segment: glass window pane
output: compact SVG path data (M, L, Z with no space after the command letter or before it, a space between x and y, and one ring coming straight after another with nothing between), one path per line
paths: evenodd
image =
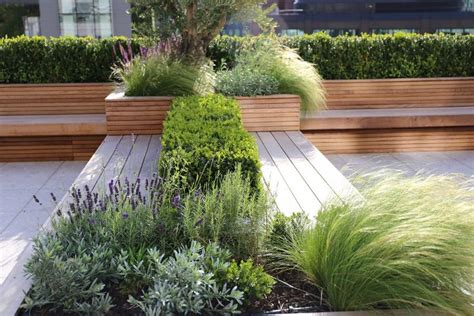
M75 9L75 0L59 0L59 5L60 13L65 13L70 14L74 13Z
M61 16L60 17L60 21L61 35L68 35L75 36L76 34L75 24L73 15L63 15Z
M79 14L83 13L85 14L94 12L94 1L92 0L76 0L77 6L77 13Z
M76 20L77 26L77 35L80 36L95 36L94 27L94 22L93 15L89 15L83 14L79 15L78 13Z
M111 13L110 0L95 0L95 11L96 13L109 14Z
M97 15L96 18L96 36L101 38L108 37L112 36L112 31L111 18L109 14L105 14L101 15Z

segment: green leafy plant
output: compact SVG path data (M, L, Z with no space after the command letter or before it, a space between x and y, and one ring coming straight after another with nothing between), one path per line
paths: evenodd
M189 248L182 248L175 252L173 256L165 259L160 253L154 250L149 250L151 270L149 272L154 284L138 299L130 297L129 302L141 309L147 315L155 315L217 313L236 313L242 302L242 293L237 287L229 288L225 283L220 285L215 275L214 267L210 263L218 262L219 270L229 266L224 262L230 255L214 244L209 244L206 248L193 241Z
M210 242L215 242L230 250L234 258L241 258L256 257L261 251L262 245L266 235L267 221L270 214L270 204L265 190L255 191L248 179L242 178L240 166L236 171L225 175L221 181L215 184L206 192L198 191L192 192L182 201L181 208L183 219L183 228L186 234L190 239L199 241L204 244Z
M247 261L242 260L239 264L234 260L227 271L226 279L229 284L235 284L243 293L247 304L253 301L263 299L267 295L271 293L273 285L275 284L275 280L268 274L264 270L261 266L255 266L252 259L245 260Z
M303 231L293 235L284 252L276 257L290 267L295 266L303 272L313 284L318 287L331 310L363 310L377 308L423 308L443 311L455 315L473 315L474 224L473 193L471 186L464 187L448 177L440 176L404 178L400 175L382 174L365 180L366 185L363 193L367 199L359 204L331 204L318 214L315 224Z
M325 101L325 94L321 78L313 65L301 59L295 51L281 44L277 39L265 38L257 41L243 48L237 56L234 69L230 70L229 74L221 74L225 80L228 77L237 76L241 73L245 74L254 72L263 75L277 83L276 92L284 94L295 94L301 96L301 108L303 112L308 112L324 107ZM241 92L235 88L226 92ZM222 83L222 79L218 79L218 83Z
M228 96L246 96L269 95L278 93L278 81L270 75L266 74L258 69L253 70L237 68L229 71L221 71L216 74L216 92Z
M241 120L239 104L235 100L226 98L221 95L211 95L203 97L187 97L175 99L164 123L164 130L162 138L163 149L161 154L160 169L174 175L180 174L181 188L196 186L203 187L214 182L229 172L234 171L239 164L244 177L249 177L250 184L255 188L260 187L260 165L257 146L254 138L245 131Z

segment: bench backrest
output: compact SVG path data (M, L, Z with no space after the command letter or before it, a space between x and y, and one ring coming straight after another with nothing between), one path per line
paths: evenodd
M397 108L446 107L474 106L474 77L468 77L464 78L428 78L406 79L385 79L363 80L328 80L324 81L324 85L327 91L327 105L328 109L358 109Z
M109 83L80 83L76 84L0 84L0 115L55 115L78 114L105 114L105 98L114 88L113 84Z

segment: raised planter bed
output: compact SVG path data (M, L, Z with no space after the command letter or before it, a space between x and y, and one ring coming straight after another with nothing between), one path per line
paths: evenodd
M112 92L105 100L107 123L107 131L109 135L140 134L157 134L162 133L163 127L163 122L169 109L173 97L125 97L123 92ZM300 127L300 97L293 95L271 95L269 96L245 97L237 97L242 109L242 118L245 128L249 131L297 131Z

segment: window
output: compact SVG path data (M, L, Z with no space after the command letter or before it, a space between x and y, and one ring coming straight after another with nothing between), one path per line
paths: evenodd
M326 33L331 36L334 37L341 35L355 35L357 34L357 30L355 29L314 29L313 32L314 33L322 32Z
M304 35L304 31L299 29L285 29L281 30L281 35L286 36L291 36Z
M439 33L450 34L455 35L459 35L474 34L474 29L472 28L445 28L441 29L437 29L436 32Z
M417 33L418 31L417 29L409 28L390 29L388 28L379 28L377 29L372 29L371 32L375 34L393 34L401 32L406 33Z
M110 0L59 0L61 35L84 36L93 36L99 38L108 37L112 36L112 29L111 6Z

